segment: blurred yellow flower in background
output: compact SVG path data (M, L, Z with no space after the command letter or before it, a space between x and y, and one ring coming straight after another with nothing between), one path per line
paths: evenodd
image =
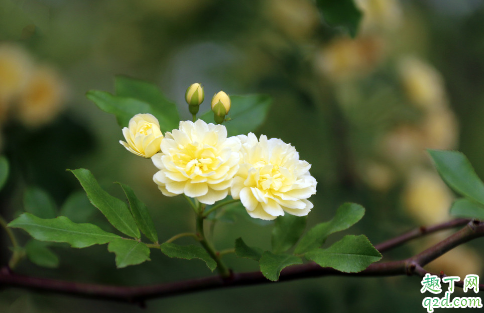
M458 122L454 113L449 109L441 109L435 110L427 115L424 119L421 125L425 142L425 147L431 149L440 149L444 150L453 149L457 147L459 137Z
M398 0L355 0L356 4L363 14L363 19L360 26L360 32L365 33L375 31L384 31L397 29L402 24L402 10Z
M414 57L405 57L399 61L398 68L404 89L408 98L412 103L425 110L433 110L446 107L447 103L446 94L444 88L443 78L437 70L428 64Z
M423 168L415 169L410 176L403 194L403 204L408 213L419 223L425 225L430 225L440 223L450 219L449 210L451 206L453 199L452 193L442 180L439 175L432 171Z
M458 276L463 280L467 274L474 274L481 275L482 271L482 265L481 258L477 252L470 248L465 246L458 246L447 252L443 255L426 266L426 269L435 273L439 273L442 271L447 275L454 275ZM445 239L445 237L441 237L441 241Z
M46 66L40 66L34 70L30 79L18 99L18 115L20 120L26 125L32 127L37 127L47 123L53 120L61 110L65 95L65 87L58 74L53 68Z
M0 99L9 100L18 95L25 87L31 74L32 68L32 60L26 51L19 46L12 44L0 44Z
M163 134L160 130L159 122L152 114L138 114L129 120L129 127L124 127L122 131L126 141L119 141L127 150L136 155L147 158L150 158L161 150L160 145L163 138Z
M336 81L350 79L366 75L375 68L378 63L383 59L385 48L384 42L378 37L374 36L367 36L354 39L344 37L335 39L316 54L315 61L315 66L322 74L327 76L331 79Z

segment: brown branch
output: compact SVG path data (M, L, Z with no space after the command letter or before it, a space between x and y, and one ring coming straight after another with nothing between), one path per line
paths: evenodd
M456 219L443 223L427 227L423 226L416 229L412 230L397 237L390 239L375 246L376 249L382 253L389 250L399 246L407 242L420 237L442 230L449 229L465 225L471 221L468 219Z
M232 273L230 277L224 279L219 276L214 276L198 279L156 285L142 286L114 286L63 281L45 278L31 277L12 273L7 267L0 272L0 288L15 287L44 292L50 292L81 297L132 303L143 305L145 300L156 298L162 298L202 291L224 288L265 284L272 283L263 276L261 272ZM369 277L411 275L422 275L423 271L422 266L435 259L451 249L463 243L478 237L484 236L484 223L470 222L463 228L444 240L413 257L399 261L375 263L371 265L364 271L357 273L343 273L330 268L323 268L313 262L289 267L281 271L280 282L306 278L313 278L327 276L342 276ZM431 232L456 226L464 221L458 220L427 228L427 231L417 233L411 232L378 245L383 250L397 246L404 242Z

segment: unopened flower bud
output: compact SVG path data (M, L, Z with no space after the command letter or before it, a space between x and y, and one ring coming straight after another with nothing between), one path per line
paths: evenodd
M212 101L211 106L213 111L215 107L218 103L220 103L224 106L225 110L225 115L229 113L231 106L231 102L230 98L225 92L221 91L214 95L213 99L212 97Z
M129 122L129 127L124 127L122 131L127 142L121 141L120 142L127 150L136 155L148 158L152 157L155 154L160 151L160 144L163 138L163 134L161 133L158 120L152 114L136 114Z
M189 109L191 114L197 114L199 110L199 106L204 100L204 94L203 87L198 83L193 83L187 90L185 96L186 101L189 105Z

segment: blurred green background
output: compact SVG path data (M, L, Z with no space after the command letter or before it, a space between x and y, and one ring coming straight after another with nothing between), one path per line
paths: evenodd
M208 0L97 0L0 0L0 150L12 164L12 176L0 194L0 213L10 221L23 210L23 193L27 187L40 187L53 196L58 207L81 186L65 168L88 168L113 195L122 197L121 189L111 183L117 181L130 185L151 210L161 240L194 228L194 214L182 197L166 198L159 191L151 179L156 170L151 161L132 156L118 142L123 136L113 116L103 112L83 96L90 89L114 91L114 75L121 74L153 82L178 105L183 118L190 118L184 99L185 89L195 81L203 84L207 98L200 111L208 111L211 95L221 90L231 94L265 93L275 100L265 123L256 133L279 138L295 146L303 159L312 164L311 173L318 181L317 194L310 199L316 204L308 218L309 227L331 218L339 205L347 201L359 202L368 210L363 220L346 233L365 234L375 244L419 225L430 225L450 219L448 209L454 196L435 172L424 149L458 149L466 154L480 176L484 178L484 122L484 4L483 0L356 0L363 15L356 38L351 38L344 28L325 25L314 3L309 0L258 0L236 1ZM146 312L321 312L378 311L406 312L421 310L420 280L416 277L376 278L329 278L214 291L149 301ZM24 260L16 270L25 274L79 281L127 285L152 284L212 275L202 262L171 259L154 250L149 263L116 270L113 255L100 246L79 250L58 245L53 248L60 259L59 269L46 269ZM6 289L0 291L0 312L134 312L142 310L130 305ZM218 222L214 230L215 245L220 249L232 247L235 239L242 236L248 244L270 247L271 226L240 218L234 224ZM462 246L430 264L429 269L457 275L482 274L482 250L476 242ZM385 255L386 260L408 257L443 237L435 236L413 243ZM226 262L237 271L258 270L257 263L230 255ZM1 231L0 262L6 264L10 255L6 235ZM89 219L109 231L110 227L99 213ZM30 238L18 229L22 244Z

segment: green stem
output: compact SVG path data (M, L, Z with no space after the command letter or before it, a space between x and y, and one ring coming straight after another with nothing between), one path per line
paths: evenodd
M192 114L192 118L193 122L196 122L197 119L196 114Z
M185 237L192 237L197 240L199 239L197 235L194 233L190 233L186 232L188 233L181 233L174 236L165 241L164 243L170 243L180 238Z
M214 206L208 210L203 214L203 218L205 218L209 215L214 211L224 206L232 203L240 201L237 199L233 199L222 203L220 203Z
M199 237L200 242L203 247L214 260L217 264L217 268L219 272L222 277L230 277L230 272L221 259L219 254L215 250L211 244L207 240L204 233L204 217L202 213L204 205L199 205L199 212L201 212L197 215L196 224L196 230Z
M19 245L14 234L11 229L7 226L7 222L0 215L0 226L5 229L6 232L12 244L12 248L13 252L11 259L9 261L9 265L10 269L14 269L20 260L23 258L24 254L21 247Z
M235 253L235 248L233 248L229 249L223 250L219 252L220 257L221 257L228 254Z
M188 196L184 195L184 196L186 200L194 210L197 215L198 213L198 201L195 199L194 198L195 204L192 202Z

